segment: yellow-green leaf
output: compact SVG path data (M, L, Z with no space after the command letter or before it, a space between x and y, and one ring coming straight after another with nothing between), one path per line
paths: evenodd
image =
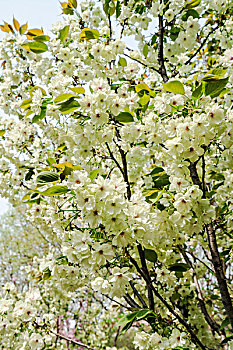
M149 91L150 93L151 90L148 85L144 83L141 83L135 86L135 90L137 93L143 90Z
M180 94L184 95L185 92L183 84L179 81L178 80L174 80L167 83L164 83L163 86L166 91L178 94Z
M144 94L140 99L138 102L142 105L140 106L142 106L146 105L150 100L150 96L146 94Z
M32 104L32 99L30 98L31 99L27 99L22 102L20 106L20 108L27 109L29 106L30 108L31 102Z
M39 90L37 89L41 90L42 93L45 97L47 95L45 90L42 88L38 86L34 86L29 92L32 97L32 93L37 90Z
M80 38L83 39L89 39L87 40L94 39L98 39L99 37L99 33L97 29L93 29L85 28L81 31L80 36Z
M35 36L34 35L33 40L42 42L47 41L51 40L50 39L50 37L46 35L37 35L39 36Z
M0 135L1 137L5 134L6 130L0 130Z
M85 89L84 88L80 86L77 86L69 89L76 93L83 94L85 94Z
M42 192L40 192L41 195L46 196L50 196L61 195L66 193L70 191L67 187L68 186L64 186L57 185L53 186L46 190Z
M191 0L185 5L184 9L190 9L198 6L201 2L201 0Z
M56 97L54 100L55 103L60 103L68 100L73 97L74 97L76 96L70 93L64 93L66 94L62 94Z
M67 37L69 33L69 31L70 25L68 25L66 26L59 31L59 35L58 40L59 38L61 42L64 42Z
M19 30L19 32L22 36L27 30L27 24L25 24L21 26Z
M23 49L24 48L28 51L32 51L34 53L38 54L46 52L48 50L48 46L45 43L41 42L27 42L22 45Z
M55 167L59 169L65 169L65 167L73 168L73 164L69 162L62 162L64 163L57 164L53 164L53 167Z

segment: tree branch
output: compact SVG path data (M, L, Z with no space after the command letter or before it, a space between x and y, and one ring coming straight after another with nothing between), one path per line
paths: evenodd
M208 238L209 245L212 258L212 262L214 267L215 272L219 287L220 293L222 298L222 302L226 311L228 317L232 328L233 330L233 307L226 280L226 278L223 269L222 262L220 258L218 248L215 230L213 226L213 223L209 223L211 224L206 225L206 229Z
M233 330L233 307L226 280L226 277L223 268L222 262L219 254L217 242L215 229L212 222L206 225L206 229L207 233L209 248L210 248L211 258L218 284L223 304L230 322ZM194 184L198 185L201 190L203 191L201 182L198 175L196 167L197 162L190 164L189 168L191 177Z
M163 20L163 16L159 15L159 35L158 52L158 60L160 68L159 67L159 72L162 78L165 83L168 81L168 78L164 61L163 45L164 33Z
M210 316L206 308L205 302L204 299L199 282L195 271L193 265L191 261L187 255L185 250L183 246L182 245L178 245L178 249L179 249L186 263L192 268L193 272L193 279L196 286L196 292L198 301L202 312L204 316L207 323L208 323L211 328L213 335L215 332L219 332L219 327L220 327Z
M183 64L188 65L191 61L200 51L207 41L209 37L218 27L217 25L216 27L211 30L207 35L199 47L191 56L191 57Z
M83 343L69 338L58 333L51 330L49 331L58 337L63 339L74 344L90 350L98 350L96 349L91 347Z
M202 350L210 349L203 344L192 330L192 326L187 323L174 309L159 293L155 288L152 283L151 279L148 278L139 266L135 259L131 256L128 254L131 262L135 267L138 272L148 284L149 284L155 295L166 307L173 316L184 326L190 335L192 340L194 344L198 345ZM211 349L209 350L214 350L216 349Z

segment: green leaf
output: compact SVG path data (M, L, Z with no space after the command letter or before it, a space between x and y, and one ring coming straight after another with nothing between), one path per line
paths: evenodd
M37 184L43 184L55 182L59 180L59 178L60 178L58 173L50 172L47 171L43 172L38 175L36 180Z
M176 263L172 265L168 268L170 271L181 272L185 272L190 269L190 266L188 264L184 263Z
M50 40L50 37L45 35L37 35L39 36L35 36L33 39L33 40L41 42L48 41Z
M34 174L34 169L29 169L26 175L25 176L25 181L29 181L32 177Z
M145 94L138 100L140 101L138 101L141 106L144 106L148 104L150 100L150 96L146 94Z
M142 319L146 319L147 317L153 315L154 317L154 312L152 310L146 309L141 309L141 310L137 312L136 319L137 321Z
M65 15L73 15L74 11L72 8L63 8L62 11Z
M119 17L121 13L120 0L117 0L116 7L116 18L118 18Z
M213 69L212 69L205 74L204 78L202 78L202 81L210 81L219 80L221 78L226 74L227 70L225 67L225 69L215 68Z
M123 67L126 67L127 66L127 62L125 58L121 57L120 57L118 62L118 66L119 65Z
M89 178L91 179L92 182L95 178L96 178L100 170L100 168L98 168L93 170L90 172Z
M41 120L46 116L47 106L46 107L42 107L41 109L41 113L39 115L35 115L32 119L32 123L35 123L39 120Z
M148 249L144 249L145 259L151 262L155 262L154 263L157 261L157 254L154 250Z
M213 81L203 82L204 86L203 85L204 90L204 94L207 96L215 97L219 96L219 95L224 88L228 82L228 78L223 78L225 79L220 79L216 81Z
M191 0L185 5L184 9L189 9L199 6L201 2L201 0Z
M142 51L145 58L147 58L148 53L149 49L147 44L145 43L143 47L143 51Z
M19 29L19 32L22 36L27 30L27 24L22 25Z
M143 192L146 198L153 199L157 198L159 191L158 189L151 189L147 190Z
M71 98L75 97L76 96L70 93L64 93L66 94L62 94L56 97L54 100L55 103L59 103L69 100Z
M222 321L220 328L218 329L221 330L228 326L230 323L230 321L228 317L226 318Z
M71 113L80 107L80 103L79 105L78 101L72 99L68 99L70 100L64 102L60 104L60 109L59 107L60 113L61 111L64 115L65 114Z
M54 186L53 186L46 190L42 192L40 192L41 195L46 196L50 196L61 195L66 193L70 191L71 190L66 187L68 186L64 186L56 185Z
M195 100L199 99L203 93L202 88L202 84L200 84L192 93L192 99Z
M200 16L198 12L196 10L192 9L188 9L182 17L183 22L184 21L187 21L188 17L192 16L194 18L200 18Z
M163 175L165 172L163 168L161 167L155 167L148 175L152 176L152 177L156 175L157 176Z
M116 116L115 115L115 119L119 122L124 123L133 122L134 120L133 115L131 113L127 112L122 112Z
M69 33L69 31L70 25L68 25L66 26L59 31L59 35L58 40L59 38L62 43L63 43L67 37Z
M138 311L134 311L136 312L131 313L127 315L126 315L119 320L117 324L119 326L124 326L134 321L137 315Z
M48 47L45 43L41 42L37 42L33 41L34 42L27 42L21 46L24 47L28 52L28 50L33 52L34 53L38 54L43 53L47 51L48 51Z
M4 136L4 135L6 131L7 130L0 130L0 137Z
M115 12L116 8L115 3L113 0L110 4L109 11L109 15L112 16Z
M184 95L185 93L184 87L182 83L181 82L177 80L174 80L167 83L165 83L164 82L163 87L166 91L178 94L180 94Z
M158 179L154 181L154 186L155 188L159 188L161 189L166 186L170 184L169 177L167 174L162 174L164 175L161 175Z
M75 86L75 87L69 89L76 93L83 94L85 94L85 89L83 87L79 86Z

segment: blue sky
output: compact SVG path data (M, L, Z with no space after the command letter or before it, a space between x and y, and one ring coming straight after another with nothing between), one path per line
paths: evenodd
M2 24L3 20L11 24L13 16L22 24L28 22L29 28L38 28L43 27L47 34L53 23L55 23L61 19L60 13L61 13L59 0L0 0L0 23ZM0 37L1 39L4 33L1 32Z
M5 21L9 23L12 23L13 16L18 20L21 25L28 22L29 28L39 28L43 27L46 34L49 34L49 31L54 23L61 20L61 15L60 4L58 0L0 0L0 25ZM6 200L0 197L0 215L4 213L8 209L8 205ZM0 31L0 39L4 36L4 32Z

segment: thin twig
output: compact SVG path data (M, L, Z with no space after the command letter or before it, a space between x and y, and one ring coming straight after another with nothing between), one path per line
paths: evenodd
M149 66L146 64L135 58L133 58L129 55L125 53L124 54L125 56L138 63L144 66L145 67L153 70L160 74L159 70L158 70L155 68L151 66Z
M83 343L69 338L65 336L51 330L50 331L50 332L57 336L58 337L59 337L65 340L74 344L90 350L97 350L97 349L90 347L90 346Z

